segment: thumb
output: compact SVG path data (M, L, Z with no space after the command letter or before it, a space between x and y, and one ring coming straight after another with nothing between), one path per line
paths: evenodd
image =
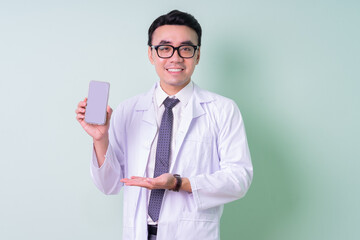
M108 124L111 118L111 117L113 110L112 109L108 104L107 109L107 124Z

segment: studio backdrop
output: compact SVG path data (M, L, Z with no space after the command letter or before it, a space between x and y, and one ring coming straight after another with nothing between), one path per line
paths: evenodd
M110 82L110 105L113 109L123 100L148 90L159 79L147 57L147 29L155 18L174 9L192 13L202 25L203 33L200 62L195 71L192 80L201 87L233 99L238 105L244 118L254 169L254 179L248 194L242 199L226 205L221 222L221 240L281 240L356 239L360 236L359 181L360 158L359 149L360 88L359 79L360 1L261 0L257 1L184 1L56 0L14 0L0 2L0 172L0 239L8 240L121 239L122 217L122 195L105 196L93 185L89 171L92 147L92 141L75 119L75 109L78 102L86 97L90 79Z

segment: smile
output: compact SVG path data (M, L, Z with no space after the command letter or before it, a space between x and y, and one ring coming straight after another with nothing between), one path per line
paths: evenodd
M167 71L172 72L180 72L184 70L182 69L177 68L175 69L169 68L168 70L167 68Z

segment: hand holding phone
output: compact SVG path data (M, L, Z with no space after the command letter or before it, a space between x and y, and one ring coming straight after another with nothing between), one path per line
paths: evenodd
M109 121L111 117L112 113L112 109L108 106L106 106L107 104L108 103L104 104L106 109L105 116L106 117L105 121L105 125L101 125L89 123L88 124L85 120L85 116L90 108L88 108L88 100L86 97L84 100L79 102L75 111L77 120L83 128L94 140L98 141L104 138L107 134L109 127ZM92 91L93 86L89 88L89 92L93 92ZM91 122L96 122L96 120L94 121L88 120ZM99 111L102 113L103 110ZM91 95L93 94L89 94L89 96ZM99 121L102 122L104 121Z
M109 83L95 81L91 81L89 85L89 92L88 97L78 103L78 105L75 111L77 120L83 128L93 139L94 146L98 162L99 168L104 163L105 159L105 155L108 147L109 141L108 135L109 123L112 113L112 109L107 105L109 92Z

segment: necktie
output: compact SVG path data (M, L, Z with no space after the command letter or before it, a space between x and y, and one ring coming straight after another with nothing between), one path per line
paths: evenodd
M154 174L154 178L155 178L169 171L169 160L171 140L172 134L173 116L172 109L179 101L178 99L166 98L163 103L165 107L160 126L157 145L156 154ZM154 222L158 221L161 205L165 189L155 189L151 191L148 212L150 216Z

